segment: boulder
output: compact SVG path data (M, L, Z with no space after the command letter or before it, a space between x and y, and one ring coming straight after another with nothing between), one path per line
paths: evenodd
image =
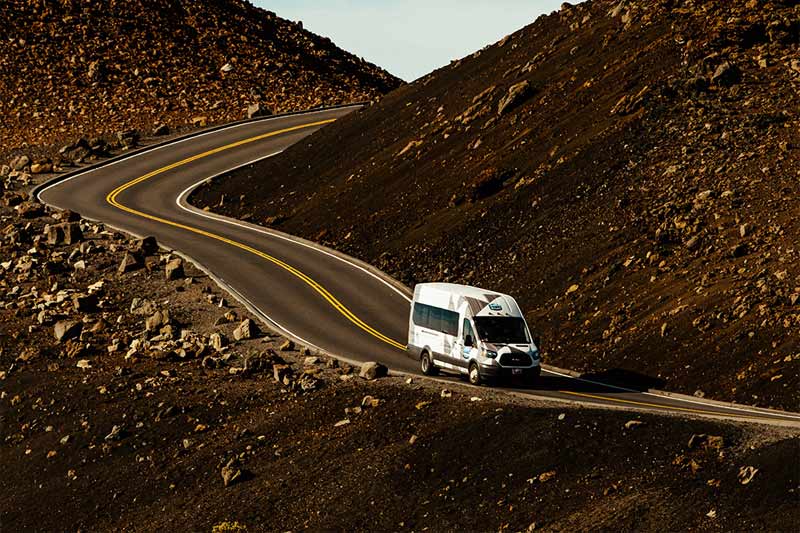
M360 377L367 380L373 380L388 376L388 368L383 364L376 362L367 362L362 365L359 374Z
M192 117L191 122L192 126L201 128L207 126L208 121L207 117L203 116Z
M209 338L210 344L216 351L221 351L227 343L227 339L223 335L219 333L212 333Z
M152 132L153 136L162 136L167 135L171 132L170 131L169 127L165 124L162 123L155 126Z
M139 139L139 133L135 130L126 130L124 131L119 131L116 133L116 137L121 147L128 149L135 147L138 143Z
M21 171L25 169L31 162L30 158L26 155L20 155L12 160L10 163L11 170L16 171Z
M731 86L739 82L741 78L741 74L738 67L727 61L718 66L711 78L711 83L720 86Z
M512 85L509 89L507 94L499 101L497 115L500 116L511 110L531 95L532 91L531 84L527 81L522 81L522 82Z
M53 167L52 163L48 162L41 162L39 163L35 163L31 165L30 170L30 174L41 174L50 173L53 171Z
M63 320L57 322L54 327L54 336L59 343L79 336L82 329L82 323L79 321Z
M142 264L141 260L135 255L127 251L124 257L118 268L118 273L126 273L141 268Z
M60 224L63 235L63 239L64 244L69 245L76 244L83 241L84 237L81 229L79 223L68 222L70 223L66 223Z
M145 320L145 327L146 331L156 331L164 326L168 325L171 321L171 319L168 310L161 310L156 312Z
M245 339L250 339L255 337L258 333L258 329L256 325L253 321L249 319L245 319L234 329L233 334L234 337L237 341Z
M222 468L221 473L224 486L227 487L236 482L241 480L243 476L243 472L240 466L238 459L234 458L227 462L227 464Z
M171 260L166 264L165 270L166 280L175 280L180 279L184 277L184 270L181 258L176 258Z
M158 250L158 244L156 238L153 236L148 236L141 239L137 240L135 244L134 251L142 255L147 256L155 254Z
M259 103L248 106L247 111L247 115L248 119L251 119L259 117L271 116L273 114L271 110Z
M22 218L30 219L39 217L44 216L45 212L44 206L36 202L27 201L20 204L15 208L19 216Z
M93 312L97 310L98 302L98 297L93 294L76 294L72 296L73 307L76 312L85 313Z
M288 339L282 343L279 349L282 351L291 351L295 350L295 344L292 340Z
M130 308L130 313L135 314L133 315L147 316L151 315L156 312L157 308L156 304L151 300L146 299L142 299L137 297L132 300Z

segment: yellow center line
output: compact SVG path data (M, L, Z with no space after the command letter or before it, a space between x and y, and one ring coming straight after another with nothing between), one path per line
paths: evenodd
M214 233L146 213L121 204L117 199L120 194L138 184L169 171L200 159L231 149L293 131L326 125L335 121L335 118L316 122L304 124L248 138L201 153L160 168L130 181L116 188L107 195L106 201L113 206L130 214L178 228L225 243L260 257L287 271L301 280L313 289L335 309L357 327L385 343L405 352L406 345L394 340L373 328L356 315L319 283L296 268L264 252L250 246ZM679 411L719 416L723 413L698 409L666 406L657 404L563 390L558 390L563 394L599 400L606 402L613 402L672 411ZM742 418L762 418L764 417L741 415Z
M355 325L369 334L390 345L401 350L406 350L406 345L392 339L373 328L357 316L321 285L306 274L277 258L250 246L214 233L146 213L121 204L117 199L120 194L138 184L169 171L200 159L228 150L271 137L290 132L308 128L321 126L332 122L336 119L329 119L288 128L248 138L195 155L163 167L132 180L116 188L107 195L106 200L112 206L131 214L207 237L225 243L253 254L266 260L286 270L301 280L313 289L335 309Z

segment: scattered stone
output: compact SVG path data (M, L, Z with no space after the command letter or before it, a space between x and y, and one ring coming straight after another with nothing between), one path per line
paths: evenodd
M156 311L156 312L145 320L145 327L146 331L150 332L158 330L163 327L170 324L171 321L169 311L165 310Z
M721 86L731 86L740 81L741 74L738 68L734 65L727 61L718 66L711 78L711 83Z
M44 174L53 172L53 167L52 163L48 162L43 162L39 163L35 163L30 166L30 174Z
M259 332L257 327L254 322L250 319L245 319L234 329L233 334L234 337L237 341L254 338Z
M442 398L449 398L452 396L452 392L447 389L442 389L440 394Z
M247 111L247 115L248 119L251 119L261 117L270 116L273 114L271 110L259 103L248 106Z
M370 395L367 395L362 399L361 406L364 407L374 408L379 406L381 400Z
M334 427L339 427L350 424L352 422L348 419L344 419L339 421L334 424Z
M45 209L43 205L36 202L26 201L16 206L15 209L21 218L28 219L38 218L45 215Z
M744 466L740 468L738 476L739 481L742 485L746 485L750 483L753 479L758 471L758 469L752 466Z
M238 459L232 457L221 470L221 474L223 481L224 487L228 487L233 484L241 480L243 476L243 471L241 468L241 464Z
M643 425L643 422L639 420L631 420L627 422L624 424L625 429L632 429Z
M89 313L97 311L98 301L98 297L93 294L76 294L72 296L73 307L76 312L83 313Z
M144 256L148 256L153 255L158 252L159 247L157 240L154 236L148 236L136 241L133 250L135 254Z
M109 441L116 441L120 440L125 437L125 432L123 426L114 425L110 433L105 436L104 440Z
M388 368L383 364L376 362L367 362L362 365L359 374L360 377L367 380L373 380L384 377L388 375Z
M221 351L226 346L227 342L226 338L222 334L218 333L212 333L209 338L210 343L213 348L217 351Z
M124 257L118 268L118 273L127 273L142 267L142 262L136 255L126 252Z
M85 359L82 359L78 361L76 366L79 368L84 369L90 369L91 365L90 361Z
M167 263L165 267L165 274L167 280L175 280L183 278L185 276L183 264L181 258L174 258Z
M282 343L280 347L279 346L280 351L294 351L295 349L295 344L292 340L288 339Z
M530 83L527 80L513 85L509 88L508 93L499 101L497 115L500 116L511 110L531 95L532 91Z
M82 322L71 320L63 320L57 322L54 327L54 333L55 337L58 342L63 342L70 339L76 338L79 336L82 329Z
M162 123L155 126L152 133L153 136L163 136L167 135L171 132L170 131L169 127L165 124Z
M557 471L553 470L552 471L548 471L543 473L538 476L538 480L540 483L544 483L556 477L556 472Z
M742 243L733 248L731 251L732 258L739 258L743 257L749 253L748 244Z
M21 155L11 160L10 166L13 171L23 171L31 162L30 158L26 155Z

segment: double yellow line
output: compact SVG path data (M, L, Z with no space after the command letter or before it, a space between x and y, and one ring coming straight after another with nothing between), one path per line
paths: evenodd
M321 126L335 121L335 118L291 127L245 139L195 155L163 167L132 180L116 188L106 196L106 201L114 207L131 214L213 239L235 247L262 258L287 271L301 280L313 289L335 309L355 325L367 333L392 346L401 350L406 350L406 345L392 339L381 333L366 323L352 312L325 288L313 279L299 270L275 257L245 244L205 230L159 217L134 209L123 204L118 201L119 195L132 187L171 170L212 155L241 146L279 135L299 130Z
M258 256L289 272L307 284L331 305L338 312L359 328L376 338L400 350L406 350L405 345L390 338L373 328L357 316L321 285L313 279L299 270L273 256L240 242L194 227L152 215L126 206L118 201L118 196L125 191L152 178L179 167L206 157L241 146L293 131L322 126L335 121L335 118L291 127L245 139L195 155L158 169L130 181L116 188L107 195L106 200L109 204L130 214L178 228L222 242ZM720 416L722 413L700 409L662 405L653 403L561 390L561 393L573 396L616 403L667 410ZM755 419L764 418L756 415L738 415L742 418Z

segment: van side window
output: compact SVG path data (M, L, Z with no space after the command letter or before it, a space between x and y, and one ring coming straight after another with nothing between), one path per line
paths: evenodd
M458 336L458 323L459 317L458 313L437 307L419 303L415 303L412 318L415 325L438 331L453 336Z

